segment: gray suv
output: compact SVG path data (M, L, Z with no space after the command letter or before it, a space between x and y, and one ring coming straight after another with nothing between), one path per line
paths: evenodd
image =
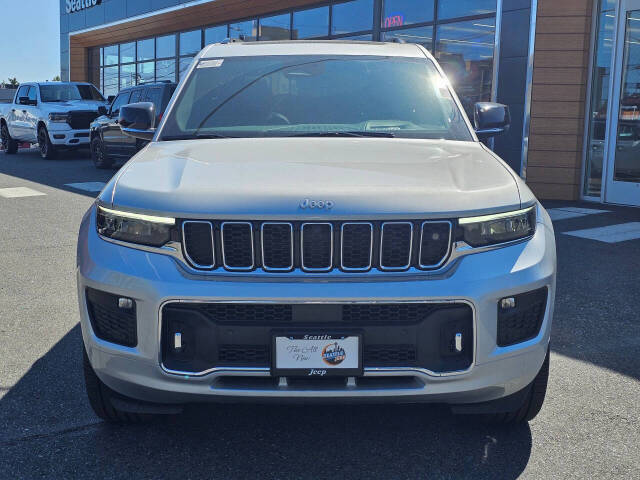
M473 128L441 68L423 47L409 44L322 41L211 44L198 55L178 87L159 126L153 103L134 103L120 108L119 123L125 133L149 142L110 181L84 217L79 233L77 271L87 393L97 415L111 421L137 421L151 414L178 412L183 404L234 399L312 402L435 402L448 404L458 413L487 414L496 421L516 422L532 419L542 407L547 383L556 275L555 239L550 217L518 175L480 141L508 129L509 109L500 104L477 103Z

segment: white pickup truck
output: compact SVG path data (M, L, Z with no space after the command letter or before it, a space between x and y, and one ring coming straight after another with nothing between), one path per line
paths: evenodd
M10 155L16 153L19 143L38 144L42 158L53 159L60 148L88 147L90 139L89 125L99 115L100 107L106 107L107 103L101 93L91 83L69 82L47 82L45 83L25 83L20 85L12 103L0 105L0 135L3 150Z

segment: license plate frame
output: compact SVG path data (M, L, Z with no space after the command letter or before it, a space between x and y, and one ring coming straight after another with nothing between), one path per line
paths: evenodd
M327 377L358 377L363 375L363 337L362 332L332 332L321 331L287 332L277 331L272 333L271 375L278 377L314 377L318 378ZM319 347L309 354L313 357L309 362L302 360L294 360L288 357L279 363L279 354L285 346L299 345ZM344 349L345 357L338 365L331 365L332 358L339 357L340 348ZM353 364L354 349L353 345L354 339L357 343L356 349L356 365ZM328 354L323 358L323 351L333 343L335 345L324 353ZM297 368L290 366L298 361L302 366ZM338 350L334 349L337 342ZM341 365L348 360L347 364Z

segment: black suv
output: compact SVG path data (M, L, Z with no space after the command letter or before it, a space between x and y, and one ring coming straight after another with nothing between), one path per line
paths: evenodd
M91 143L90 144L92 160L97 168L111 168L117 159L128 159L144 146L147 142L125 135L118 124L118 117L120 108L125 105L138 102L153 102L157 113L156 125L158 125L176 87L177 83L162 82L140 85L123 89L113 100L110 106L99 111L101 115L92 122L90 126Z

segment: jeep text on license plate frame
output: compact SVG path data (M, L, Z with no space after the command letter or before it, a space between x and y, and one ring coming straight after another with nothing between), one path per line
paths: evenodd
M272 348L271 371L273 376L323 377L332 376L362 376L363 372L362 358L363 342L361 333L319 333L315 332L295 333L279 333L272 334Z

